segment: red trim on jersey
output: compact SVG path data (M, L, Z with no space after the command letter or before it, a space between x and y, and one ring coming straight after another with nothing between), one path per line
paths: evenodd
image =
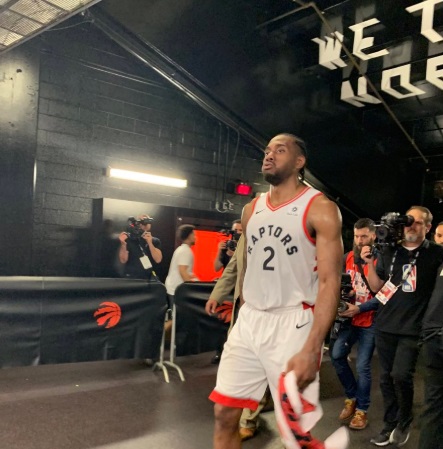
M229 397L221 394L214 390L210 393L209 399L214 402L225 406L239 408L248 408L252 410L256 410L260 402L250 399L241 399Z
M252 200L252 204L251 217L253 213L255 209L255 207L257 202L260 197L257 197Z
M269 197L270 196L269 192L267 193L266 198L266 204L268 208L272 211L275 211L281 208L286 206L295 200L299 198L309 190L310 188L306 186L304 190L303 190L298 194L294 197L286 202L278 206L274 207L271 205Z
M315 246L316 240L309 234L306 221L307 221L307 215L310 207L314 199L323 194L320 191L319 193L312 197L309 201L305 209L305 210L302 221L305 234L309 241Z

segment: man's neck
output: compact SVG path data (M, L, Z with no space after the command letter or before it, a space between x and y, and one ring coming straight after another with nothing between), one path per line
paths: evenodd
M270 186L269 195L270 201L273 206L277 206L286 202L290 200L296 196L307 187L299 181L298 178L290 178L282 183L276 186Z

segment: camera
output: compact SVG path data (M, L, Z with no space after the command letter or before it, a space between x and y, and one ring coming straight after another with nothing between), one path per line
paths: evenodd
M141 219L135 219L137 218L130 216L127 221L128 222L127 229L127 234L130 239L137 240L143 235L144 231L141 227L141 225L145 225L150 224L154 221L152 220L154 219L146 217Z
M237 233L236 231L228 230L223 230L220 232L224 235L229 237L229 238L226 242L226 249L234 252L235 251L237 247L237 243L239 239L241 234Z
M340 313L345 311L349 308L347 303L353 303L354 299L353 288L352 284L351 275L347 273L343 273L341 278L340 293L340 298L338 307L337 312Z
M353 288L352 284L351 275L347 273L342 273L340 288L340 297L339 304L337 309L337 313L345 312L348 308L348 303L353 304L355 300L355 296L353 292ZM331 332L331 338L337 338L339 332L342 327L347 324L351 322L351 318L343 317L337 315Z
M387 246L395 246L401 244L402 240L403 240L404 228L411 226L414 222L414 218L410 215L402 215L397 212L389 212L381 217L380 223L376 224L376 232L377 242L376 246L386 247Z

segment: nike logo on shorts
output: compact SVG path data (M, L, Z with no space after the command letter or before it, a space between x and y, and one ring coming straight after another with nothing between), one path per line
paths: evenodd
M305 323L300 325L298 323L296 326L297 329L299 329L307 325L308 324L310 323L308 322Z

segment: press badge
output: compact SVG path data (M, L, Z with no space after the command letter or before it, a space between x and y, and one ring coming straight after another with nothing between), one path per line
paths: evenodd
M152 265L149 259L146 255L142 255L144 256L140 257L140 260L142 264L144 269L147 269L152 268Z
M398 287L388 280L376 295L375 297L384 305L388 302L398 289Z

